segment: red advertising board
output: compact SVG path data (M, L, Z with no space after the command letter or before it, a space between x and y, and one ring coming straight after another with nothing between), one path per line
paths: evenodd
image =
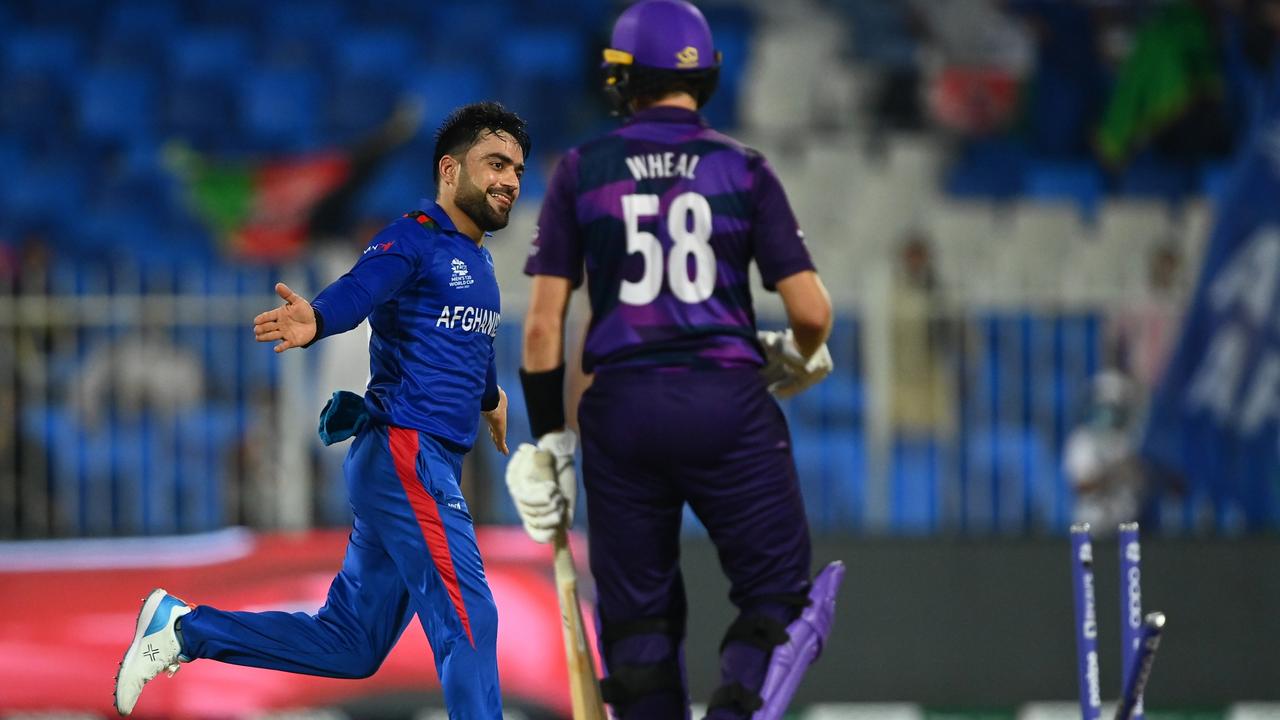
M114 715L111 702L115 669L132 634L141 598L154 587L162 587L189 602L233 610L277 610L313 612L323 604L330 581L341 565L346 539L345 531L259 535L236 529L197 537L0 543L0 710L38 711L57 710ZM440 694L431 648L415 618L375 676L361 680L325 679L204 661L185 664L175 678L158 678L146 688L134 716L173 718L239 718L282 709L354 707L387 698L402 698L414 703ZM499 614L499 669L505 703L536 717L567 717L571 708L550 547L533 544L519 528L479 528L478 540ZM575 537L576 557L585 560L586 545Z

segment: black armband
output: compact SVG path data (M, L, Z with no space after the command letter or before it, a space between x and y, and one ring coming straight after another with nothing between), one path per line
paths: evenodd
M565 426L564 401L563 397L564 387L565 365L561 365L553 370L531 373L521 368L519 372L527 408L531 430L534 437L538 438L547 433L561 429Z
M301 347L305 349L310 347L320 340L323 336L324 326L324 320L322 314L313 306L312 308L316 326L316 332L312 339Z

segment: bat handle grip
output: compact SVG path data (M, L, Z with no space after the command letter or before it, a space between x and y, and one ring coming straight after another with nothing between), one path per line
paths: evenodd
M565 580L576 581L577 575L574 560L570 548L567 529L562 527L556 530L553 541L554 551L554 563L556 576Z

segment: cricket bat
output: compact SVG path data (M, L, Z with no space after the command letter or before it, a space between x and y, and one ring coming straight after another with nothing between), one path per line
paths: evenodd
M577 576L573 557L569 546L567 530L562 528L556 531L554 539L554 570L560 609L574 720L607 720L592 654L588 645L577 590Z

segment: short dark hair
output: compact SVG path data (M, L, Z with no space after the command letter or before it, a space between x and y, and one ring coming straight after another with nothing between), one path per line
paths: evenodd
M456 109L448 115L436 133L433 160L433 176L438 185L440 160L446 155L464 154L488 133L502 132L513 138L520 146L527 159L530 153L531 143L524 120L497 102L486 101L466 105Z

